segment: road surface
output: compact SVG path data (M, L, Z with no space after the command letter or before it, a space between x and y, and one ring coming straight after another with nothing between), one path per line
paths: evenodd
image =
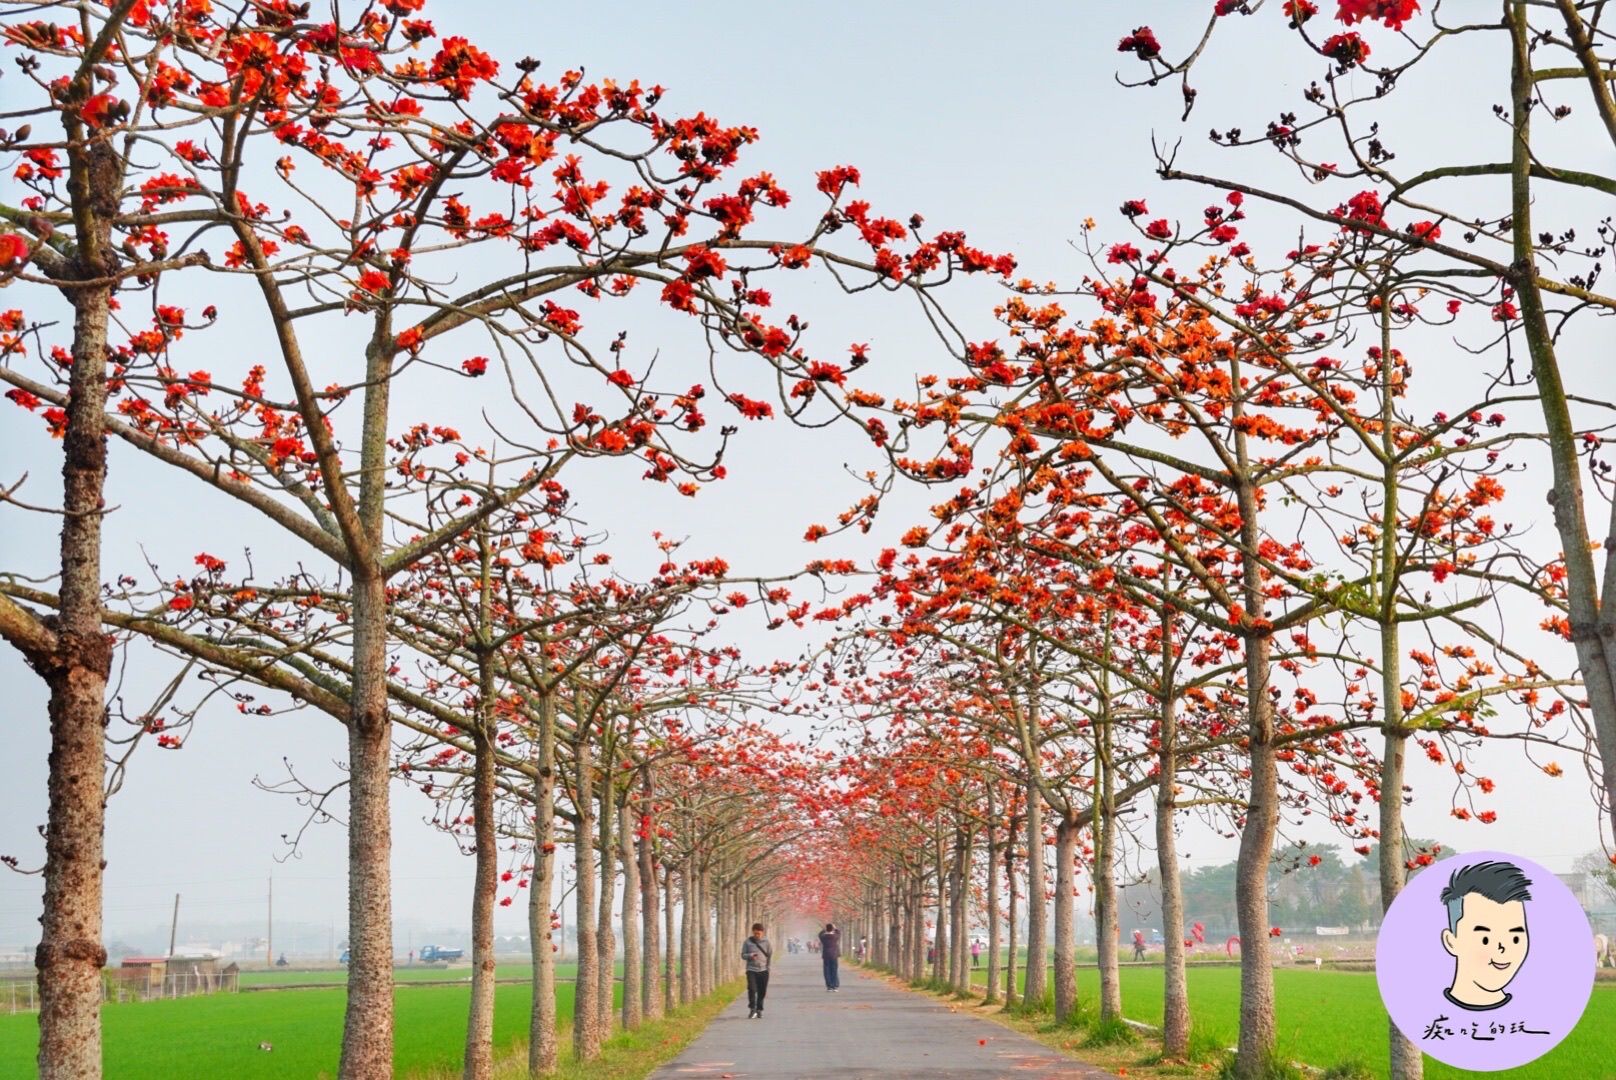
M999 1024L949 1008L935 997L896 989L843 963L839 993L825 991L817 954L776 954L763 1019L749 1021L744 993L711 1023L710 1027L677 1058L653 1074L652 1080L795 1080L800 1077L857 1080L864 1078L944 1078L948 1080L1113 1080L1113 1074L1072 1060Z

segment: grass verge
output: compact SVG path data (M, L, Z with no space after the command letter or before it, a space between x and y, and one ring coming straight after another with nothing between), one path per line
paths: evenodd
M686 1006L677 1007L665 1017L642 1025L634 1031L616 1030L603 1047L601 1057L587 1064L580 1064L573 1057L570 1040L563 1040L557 1070L552 1074L555 1080L642 1080L689 1045L738 994L745 983L737 981L720 986L712 995ZM526 1080L527 1075L526 1042L514 1047L496 1063L496 1080ZM458 1069L435 1069L411 1074L409 1080L455 1080L461 1075Z
M1078 967L1079 1005L1075 1016L1057 1024L1048 997L1028 1010L1016 1002L1004 1007L984 1005L979 994L972 1011L1089 1063L1130 1077L1219 1076L1238 1037L1239 968L1192 965L1187 974L1193 1028L1187 1061L1166 1060L1153 1027L1162 1024L1162 968L1141 965L1120 971L1124 1014L1137 1039L1112 1043L1116 1027L1100 1030L1090 1010L1098 994L1098 974L1092 966ZM1372 972L1300 969L1275 971L1278 1076L1362 1080L1384 1080L1387 1076L1387 1019ZM1512 1080L1563 1080L1574 1077L1615 1077L1609 1032L1616 1029L1616 985L1598 981L1579 1025L1558 1046L1536 1061L1511 1071ZM1455 1080L1472 1075L1425 1057L1426 1080Z

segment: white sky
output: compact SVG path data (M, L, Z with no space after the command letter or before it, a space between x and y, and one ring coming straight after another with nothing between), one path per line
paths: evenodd
M1186 128L1179 125L1177 91L1121 91L1112 75L1136 70L1114 43L1145 17L1139 4L928 5L924 10L837 2L777 9L735 3L677 6L570 5L562 16L549 7L460 1L428 10L441 34L464 33L508 64L527 52L544 60L543 78L580 64L590 75L666 85L665 113L708 113L761 129L763 142L745 152L745 172L767 169L812 213L814 170L846 162L863 170L862 196L893 217L922 211L930 228L966 228L978 247L1014 251L1031 278L1072 278L1083 269L1068 245L1091 214L1105 236L1126 237L1116 209L1125 198L1147 197L1154 215L1195 217L1209 193L1154 179L1149 137L1185 137L1182 166L1252 176L1273 156L1254 149L1231 159L1204 140L1209 126L1258 128L1272 112L1301 106L1296 89L1324 68L1315 60L1289 70L1278 4L1224 31L1196 79L1202 99ZM343 929L345 838L336 826L310 832L299 860L278 865L279 837L301 821L290 802L252 788L254 775L276 778L281 756L324 776L345 751L341 728L322 715L256 720L222 707L203 719L180 754L144 748L109 812L106 909L109 936L144 934L166 924L174 892L184 893L183 922L259 919L266 878L274 874L277 919ZM656 528L690 538L686 554L723 554L739 572L775 572L817 557L870 555L915 521L928 496L912 491L890 504L875 535L809 547L800 541L807 524L831 519L860 492L837 464L872 465L863 435L839 429L806 434L779 423L747 429L728 462L731 478L690 502L621 468L567 477L584 513L632 551ZM209 492L113 445L105 573L141 572L146 557L174 572L200 550L238 561L249 547L261 575L311 556ZM1500 779L1496 825L1461 824L1447 817L1449 777L1411 760L1417 799L1408 816L1409 830L1464 847L1514 850L1560 871L1599 842L1580 764L1566 759L1566 778L1551 781L1501 747L1489 752L1489 773ZM1403 113L1388 124L1394 146L1436 162L1498 155L1490 103L1504 100L1502 76L1483 78L1482 64L1448 62L1399 87ZM821 289L793 308L812 318L817 349L832 355L854 341L872 343L871 388L900 388L911 373L946 367L911 303L875 296L847 302ZM0 851L39 863L47 745L43 686L12 651L0 651L12 778L0 795ZM472 863L422 821L430 811L420 797L400 790L395 804L395 911L402 927L465 924ZM25 498L45 503L58 497L58 450L27 415L6 403L0 410L0 482L31 472ZM0 508L0 567L49 574L56 551L56 523ZM36 939L38 879L0 876L0 950ZM663 364L677 361L680 341L664 341L650 298L618 308L641 356L663 345ZM1502 519L1536 523L1533 544L1554 545L1540 502L1547 478L1523 477ZM1148 13L1169 50L1199 31L1202 5L1159 4ZM224 328L196 337L218 371L259 348L250 330ZM395 428L463 406L406 389L395 399ZM989 293L967 287L949 305L979 339L991 333ZM1296 225L1268 212L1245 231L1259 252L1290 246ZM1232 859L1234 846L1193 828L1180 846L1193 865ZM753 625L743 641L751 656L795 655L804 636L766 636ZM1452 364L1455 378L1481 378L1482 363L1433 338L1428 363ZM130 705L140 708L173 671L153 665L128 675ZM1572 375L1610 386L1587 341L1570 340ZM1549 144L1570 154L1595 117L1585 108ZM1544 210L1543 228L1593 221L1570 200ZM519 907L498 910L499 933L523 933L525 915ZM1527 607L1522 625L1534 626L1543 615ZM474 410L457 424L475 431Z

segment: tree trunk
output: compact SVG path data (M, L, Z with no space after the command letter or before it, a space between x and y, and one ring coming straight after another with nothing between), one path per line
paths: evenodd
M988 789L986 813L987 821L987 882L986 908L988 965L985 1003L997 1003L1000 997L1000 923L999 912L1000 896L999 889L1000 843L991 784Z
M1109 763L1109 722L1103 725L1101 766L1102 780L1099 801L1095 809L1095 843L1094 868L1096 942L1100 985L1099 1017L1102 1022L1121 1019L1119 956L1120 942L1114 864L1115 807L1112 803L1111 773Z
M909 943L910 947L910 979L919 980L925 977L924 879L922 871L916 870L911 877L909 917L910 927Z
M907 913L901 872L894 869L889 885L889 894L892 911L892 920L888 928L888 962L894 973L900 976L905 976L907 954L906 947Z
M1236 909L1241 948L1240 1026L1236 1070L1240 1077L1259 1077L1268 1066L1275 1046L1274 996L1269 931L1267 876L1277 821L1277 771L1272 742L1272 720L1267 693L1270 638L1253 636L1246 641L1247 660L1250 784L1248 807L1240 838L1236 872Z
M960 829L955 829L953 836L953 858L949 863L949 985L956 989L960 988L960 954L965 936L965 926L960 925Z
M1054 1015L1057 1022L1064 1022L1071 1016L1077 1000L1076 986L1075 933L1074 921L1075 893L1074 873L1078 834L1078 826L1064 814L1057 826L1057 861L1055 883L1054 922Z
M694 862L688 855L683 861L680 874L682 896L678 983L679 1005L688 1005L693 999L694 994L693 947L695 920L694 909L696 888L692 871Z
M383 579L368 570L356 573L353 582L354 662L353 709L349 729L349 927L350 957L347 1000L339 1076L346 1080L384 1080L392 1075L393 1027L393 953L391 912L390 809L391 744L386 681L387 658L386 591Z
M640 834L637 853L641 891L643 954L642 983L639 987L645 1020L659 1019L664 1013L662 964L662 945L659 932L660 902L654 848L654 830L651 818L651 779L648 772L645 778L645 801L638 830Z
M1548 498L1565 561L1568 615L1583 688L1593 719L1612 834L1616 838L1616 603L1609 602L1616 589L1616 502L1612 503L1603 544L1606 556L1602 586L1592 550L1576 431L1557 357L1557 335L1541 297L1531 214L1533 209L1531 115L1538 103L1532 72L1531 33L1525 0L1513 0L1505 13L1512 40L1511 118L1512 126L1511 213L1514 261L1509 275L1518 295L1537 397L1545 419L1553 482Z
M61 602L53 652L29 658L48 684L50 739L42 931L35 955L39 993L38 1075L46 1080L101 1077L101 973L107 959L102 934L106 688L113 654L101 622L101 532L106 465L104 421L110 288L102 286L72 292L74 319L68 424L63 447L63 523L60 540ZM119 168L110 147L98 143L83 171L75 170L73 192L76 205L90 199L97 207L93 250L104 250L108 242L107 222L116 210ZM94 276L97 266L84 266L85 276Z
M696 933L697 977L696 981L698 996L703 997L711 993L714 986L712 959L712 923L715 911L710 883L710 868L704 865L698 870L698 887L700 899L696 912L697 920Z
M1267 878L1277 826L1278 799L1272 704L1269 693L1272 641L1270 632L1260 627L1266 620L1266 602L1258 553L1260 542L1258 493L1249 481L1250 463L1247 441L1237 426L1234 442L1238 468L1234 491L1241 517L1242 595L1250 629L1243 634L1247 701L1247 752L1250 773L1248 805L1240 836L1236 870L1236 909L1241 948L1240 1022L1235 1071L1240 1078L1258 1078L1269 1069L1276 1041L1275 1008L1267 892ZM1231 385L1244 386L1237 356L1230 361ZM1236 426L1244 416L1244 401L1236 395L1231 410Z
M478 720L472 731L474 764L472 808L475 850L471 940L472 977L463 1074L466 1080L489 1080L494 1071L493 1037L495 974L493 918L498 876L498 852L495 831L495 764L491 733L492 720L493 668L485 656L482 671Z
M729 890L721 885L716 891L714 908L715 940L709 942L707 952L712 973L711 986L716 986L723 978L723 957L719 955L718 944L724 937L728 929L729 909Z
M643 984L639 935L641 927L640 908L641 894L640 869L634 841L635 819L626 801L619 814L619 832L624 882L621 928L624 962L622 1015L624 1029L636 1030L641 1022L643 1002L647 989Z
M598 985L597 1000L601 1040L609 1037L613 1026L615 997L616 942L613 921L615 898L617 837L615 828L616 818L612 777L614 772L615 756L608 752L602 764L602 789L600 794L599 847L599 880L596 947L598 958L596 973Z
M1116 807L1114 797L1112 758L1112 731L1109 704L1110 687L1106 675L1102 672L1101 691L1101 709L1097 749L1099 782L1094 810L1094 872L1096 939L1100 984L1099 1017L1101 1021L1113 1021L1122 1018L1119 961L1120 940L1114 867L1115 855Z
M1379 781L1378 824L1380 838L1378 870L1382 911L1388 910L1407 882L1403 848L1404 767L1407 733L1403 725L1400 629L1396 619L1400 578L1397 530L1382 527L1379 541L1377 610L1379 615L1381 687L1384 745ZM1381 522L1399 521L1399 482L1394 403L1402 388L1390 364L1381 374L1381 447L1383 458ZM1390 1080L1419 1080L1423 1075L1423 1053L1388 1019ZM1389 356L1392 341L1391 310L1384 304L1380 316L1381 346Z
M592 757L586 720L580 719L578 737L574 746L576 819L574 852L576 924L578 954L575 981L573 1040L575 1058L580 1062L593 1062L599 1055L603 1036L600 1020L597 932L595 923L596 889L595 831Z
M1016 824L1012 818L1007 834L1005 857L1005 869L1008 894L1008 938L1006 960L1005 1000L1013 1003L1016 996L1016 976L1019 926L1017 900L1018 894L1016 874L1014 870L1015 854L1014 840Z
M676 976L674 969L676 950L674 904L673 873L671 864L665 860L662 869L662 900L664 911L664 937L662 963L662 1000L664 1013L671 1013L675 1005Z
M937 897L930 978L937 983L943 982L946 968L945 951L949 945L948 892L944 856L944 840L940 829L934 852L934 873L936 881Z
M533 966L532 984L533 992L529 1030L529 1074L534 1080L555 1071L558 1054L557 1009L555 989L555 947L552 943L552 902L556 872L555 835L555 705L552 697L546 695L540 699L538 778L535 782L535 829L532 890L529 899L528 916Z
M1176 848L1174 779L1176 775L1176 701L1170 685L1163 697L1155 830L1161 891L1164 944L1164 996L1163 1053L1166 1058L1180 1060L1187 1058L1191 1020L1187 991L1182 890Z
M959 990L970 991L972 981L972 968L970 926L970 909L971 875L973 852L973 836L969 829L961 831L957 860L955 893L956 903L953 919L955 929L957 961L959 974L957 984Z
M1047 903L1044 868L1044 846L1041 796L1034 781L1029 779L1026 792L1027 802L1026 814L1028 931L1023 1006L1029 1008L1041 1007L1045 991L1046 907Z

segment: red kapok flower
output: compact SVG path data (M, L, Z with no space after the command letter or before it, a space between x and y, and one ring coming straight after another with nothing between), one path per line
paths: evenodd
M1400 30L1420 7L1418 0L1338 0L1337 20L1349 26L1361 21L1379 21L1392 30Z
M1309 0L1287 0L1281 11L1290 19L1290 24L1294 27L1299 26L1318 13L1318 6Z
M1122 52L1133 52L1139 59L1147 61L1157 58L1160 54L1160 43L1149 26L1142 26L1134 29L1132 33L1120 40L1117 51Z
M1323 54L1336 61L1343 71L1362 63L1370 54L1371 50L1367 43L1355 32L1333 35L1325 41L1322 47Z
M30 248L26 238L16 233L0 233L0 266L7 267L14 265L19 265L27 261L30 253Z

